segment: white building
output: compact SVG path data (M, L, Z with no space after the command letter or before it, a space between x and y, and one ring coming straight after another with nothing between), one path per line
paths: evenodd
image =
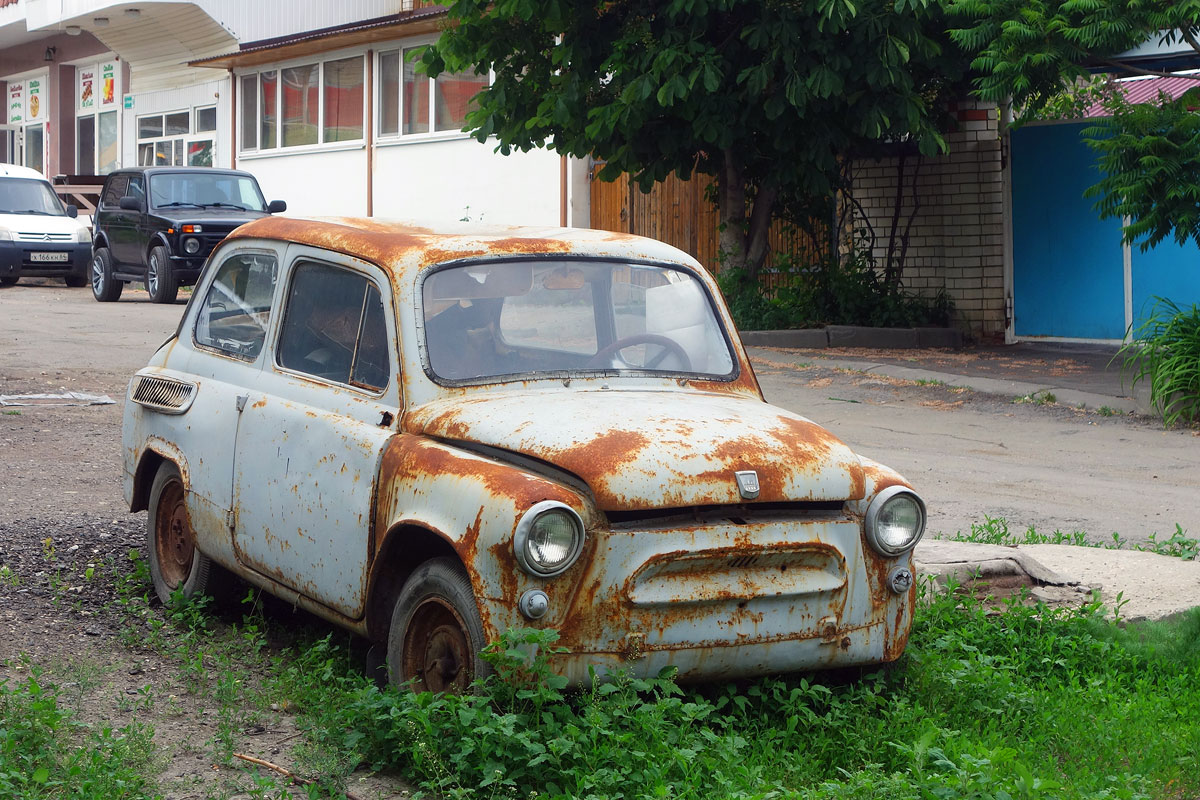
M9 101L0 159L36 167L51 177L101 175L118 166L160 164L232 166L255 173L268 197L287 200L290 213L482 220L488 222L587 226L589 217L586 166L545 151L504 156L460 132L468 102L486 79L472 74L444 75L431 82L406 58L436 37L445 16L440 6L412 8L411 0L215 0L112 2L101 0L0 0L0 85Z

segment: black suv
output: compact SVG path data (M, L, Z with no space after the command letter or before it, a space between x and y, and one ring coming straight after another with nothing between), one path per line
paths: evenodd
M144 282L153 303L173 303L180 286L195 284L210 253L225 236L243 223L287 209L283 201L266 202L253 175L240 171L202 167L161 167L124 168L108 175L93 220L94 233L90 274L93 293L98 302L117 301L126 282Z

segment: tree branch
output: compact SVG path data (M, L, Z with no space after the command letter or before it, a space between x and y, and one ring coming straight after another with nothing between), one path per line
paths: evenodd
M1196 51L1200 54L1200 42L1198 42L1191 30L1185 27L1180 29L1181 37Z

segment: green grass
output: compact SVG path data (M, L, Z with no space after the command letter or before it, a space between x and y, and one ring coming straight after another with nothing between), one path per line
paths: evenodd
M137 559L122 587L123 610L140 637L136 644L173 658L186 689L216 712L201 751L222 769L208 785L183 792L208 797L342 797L358 768L398 774L441 798L791 798L811 800L830 798L1056 798L1181 800L1200 794L1200 609L1170 621L1121 626L1109 621L1098 602L1073 611L1010 603L1000 609L962 594L922 591L910 646L898 665L862 673L822 673L680 688L667 673L646 681L624 677L568 692L548 669L556 648L554 631L514 631L489 654L498 674L468 696L436 696L379 688L360 671L345 634L296 627L262 612L258 595L251 593L242 611L215 613L206 601L176 601L166 608L148 605ZM158 789L145 778L150 764L146 729L112 730L78 725L61 706L62 693L40 677L23 686L0 686L0 797L152 797ZM303 737L277 759L312 784L292 785L286 777L241 766L231 756L245 727L278 712L291 714ZM1001 519L987 519L968 535L999 543L1054 540L1031 531L1015 538ZM1196 543L1177 526L1175 534L1148 549L1194 558ZM1083 533L1062 538L1092 545Z
M1043 390L1014 398L1012 402L1016 404L1048 405L1057 403L1057 398L1055 394L1048 390Z
M1021 534L1010 532L1007 520L985 516L983 523L973 524L969 532L959 532L951 537L938 537L956 541L1009 546L1027 544L1059 544L1108 549L1122 549L1127 545L1127 541L1114 532L1109 540L1096 540L1083 531L1064 532L1057 530L1049 534L1039 533L1032 525ZM1189 537L1180 524L1176 523L1174 531L1166 539L1160 539L1156 531L1150 534L1146 543L1135 544L1132 549L1190 560L1200 558L1200 539Z

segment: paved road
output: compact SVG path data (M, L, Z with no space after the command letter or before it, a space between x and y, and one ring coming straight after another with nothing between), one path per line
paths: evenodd
M954 533L989 515L1007 518L1013 531L1032 526L1043 532L1084 530L1103 539L1115 532L1135 543L1154 533L1167 537L1179 522L1193 537L1200 534L1200 439L1188 431L1164 431L1146 422L1030 405L1013 405L1009 399L974 393L955 394L945 387L906 385L880 378L822 368L805 369L762 358L756 364L767 399L823 424L861 453L896 468L912 480L928 501L933 532ZM66 289L51 282L30 286L24 282L0 293L0 392L63 388L111 393L119 402L127 378L175 328L184 305L158 306L146 301L144 293L127 291L118 304L96 304L88 289ZM112 434L87 439L114 454L111 480L96 480L96 496L115 490L119 502L119 412L111 406L91 419L108 421ZM24 480L5 480L6 493L34 490L36 477L26 475ZM0 472L10 470L17 458L0 448ZM32 464L39 456L22 457L20 464ZM30 412L24 418L32 422L40 412Z

